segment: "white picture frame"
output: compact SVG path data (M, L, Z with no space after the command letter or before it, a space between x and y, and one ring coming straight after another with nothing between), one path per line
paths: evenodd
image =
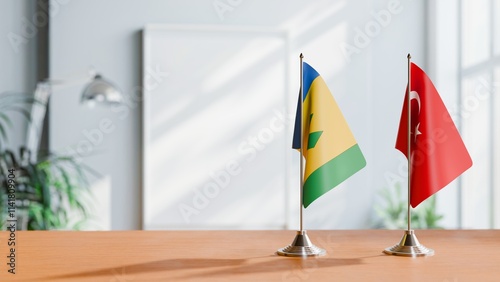
M290 172L292 115L296 111L289 106L297 99L290 96L289 40L286 31L240 27L216 26L148 25L143 32L143 101L142 106L143 230L164 229L284 229L288 224L288 176Z

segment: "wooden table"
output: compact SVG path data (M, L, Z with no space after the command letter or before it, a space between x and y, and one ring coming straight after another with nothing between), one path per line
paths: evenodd
M193 281L393 281L434 281L445 282L482 281L500 281L500 230L455 231L451 230L417 230L416 234L422 244L435 250L436 254L432 257L413 258L384 255L381 250L398 242L404 231L372 230L357 230L353 231L308 231L313 243L326 249L328 254L324 257L303 259L276 256L274 251L292 242L296 231L131 231L99 232L33 231L16 233L16 275L8 274L7 257L9 252L7 244L8 232L0 232L0 281Z

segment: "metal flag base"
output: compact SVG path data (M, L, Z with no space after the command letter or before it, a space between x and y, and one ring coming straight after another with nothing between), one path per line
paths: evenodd
M283 256L299 257L318 256L322 256L326 254L326 251L314 245L310 240L305 230L301 231L297 231L297 235L292 243L286 247L282 248L277 251L277 254Z
M434 250L427 248L421 244L419 242L415 234L414 235L414 230L406 230L404 235L400 243L391 247L385 249L383 252L390 255L407 256L411 257L430 256L434 255Z

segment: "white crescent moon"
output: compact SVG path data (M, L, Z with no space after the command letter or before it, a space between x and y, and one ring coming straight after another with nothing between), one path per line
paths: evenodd
M410 94L410 103L412 99L415 99L417 101L418 105L418 112L420 116L421 104L421 103L419 95L416 91L411 91ZM420 122L416 125L415 130L415 141L417 137L417 136L423 133L419 131ZM411 112L411 109L410 110Z
M419 112L420 114L421 104L421 103L419 95L416 91L411 91L410 94L410 102L413 98L414 99L417 101L418 105Z

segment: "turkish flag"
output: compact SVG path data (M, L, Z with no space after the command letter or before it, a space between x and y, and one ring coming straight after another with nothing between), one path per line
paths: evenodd
M411 153L410 166L411 170L410 183L410 203L412 207L416 207L423 201L447 185L465 171L472 166L472 160L460 136L458 131L434 85L425 73L415 64L411 63L411 82L410 101L411 113L410 136ZM408 90L405 96L397 138L395 147L408 158Z

